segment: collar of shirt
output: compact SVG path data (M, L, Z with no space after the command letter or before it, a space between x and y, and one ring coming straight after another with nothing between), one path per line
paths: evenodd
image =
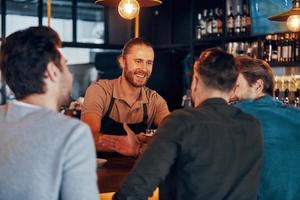
M15 101L11 103L21 106L32 108L42 108L39 106L27 103L20 101Z
M278 100L274 99L272 96L268 95L265 95L261 97L256 99L247 99L240 101L237 102L237 106L238 105L242 104L241 105L250 103L254 103L258 105L268 105L273 104L279 106L284 105L283 103Z
M224 100L226 99L220 98L210 98L205 100L198 106L197 107L197 108L205 106L214 105L228 105L228 103Z
M121 86L121 76L117 79L116 80L116 84L114 84L113 91L113 97L116 99L121 99L127 102L126 99L125 94L124 96L124 91L122 91ZM140 101L143 104L148 103L148 98L147 100L146 94L145 87L142 87L141 89L141 93L138 100L136 101Z

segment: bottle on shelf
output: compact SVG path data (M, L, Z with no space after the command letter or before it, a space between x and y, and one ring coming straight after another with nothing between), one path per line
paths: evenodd
M199 40L200 39L202 39L202 32L201 28L202 14L200 13L198 13L197 22L197 24L195 28L195 38Z
M267 35L263 43L263 59L267 61L268 62L280 62L278 63L287 62L291 62L300 61L299 58L299 36L295 33L285 33L283 34L279 34Z
M229 15L227 17L227 35L229 36L233 36L234 34L234 27L235 29L234 25L235 19L233 13L232 6L230 6L229 13Z
M237 5L237 12L234 19L234 34L238 36L241 35L241 22L242 16L240 12L240 5Z
M264 53L263 59L267 62L271 62L272 56L272 44L271 39L272 41L272 35L267 35L265 39L264 46L263 55Z
M274 34L273 36L272 34L271 41L272 50L271 55L271 62L277 62L278 58L278 49L277 38L277 34Z
M248 29L247 24L247 13L246 15L247 11L246 12L247 7L245 3L243 5L243 14L241 18L241 28L240 33L241 31L241 35L246 35L248 34L247 27Z
M295 35L294 40L294 61L298 62L300 60L299 57L299 35L298 33L294 33L294 37Z
M217 33L217 37L221 37L223 34L223 18L222 20L223 15L223 11L220 7L217 17L217 25L218 29Z
M207 37L212 37L213 35L213 24L214 18L213 13L213 9L210 9L209 15L207 21L206 29L207 33Z
M218 32L218 24L219 16L218 18L219 13L219 9L217 8L215 8L215 11L213 17L214 15L212 25L212 36L215 37L219 37Z
M207 35L207 27L206 29L207 25L207 9L204 9L203 12L203 17L201 21L201 34L202 38L206 37Z
M249 35L251 34L252 30L252 20L250 14L249 8L248 4L249 6L248 2L245 2L244 5L244 12L243 10L245 17L246 15L246 34Z

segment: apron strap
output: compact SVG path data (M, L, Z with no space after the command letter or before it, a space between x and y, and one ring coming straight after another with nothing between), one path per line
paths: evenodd
M107 113L106 111L106 116L109 116L112 109L113 105L115 101L115 98L112 97L110 101L109 107Z
M143 118L143 122L146 126L147 128L147 124L148 116L147 108L146 104L143 104L143 113L144 111Z

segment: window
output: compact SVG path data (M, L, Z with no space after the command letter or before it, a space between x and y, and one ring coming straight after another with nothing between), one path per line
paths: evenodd
M62 41L68 42L72 42L73 40L72 34L73 30L72 21L72 1L56 0L55 1L51 1L51 28L53 28L59 35ZM44 1L43 4L44 15L43 18L43 25L47 26L48 24L47 9L47 1Z
M78 7L77 14L78 12L77 23L77 40L78 42L87 43L94 43L99 44L104 43L104 10L102 6L96 5L95 6L94 1L78 0Z
M6 35L8 35L18 30L19 30L30 27L31 26L37 26L38 24L37 9L37 3L32 1L25 1L11 0L7 0L6 3L7 14L6 17Z

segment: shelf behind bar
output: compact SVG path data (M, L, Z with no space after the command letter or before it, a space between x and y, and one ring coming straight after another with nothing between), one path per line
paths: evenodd
M215 38L209 38L197 39L193 39L192 43L193 43L194 46L205 45L217 45L222 44L223 40L223 38L221 37L217 37Z
M71 47L86 48L90 48L107 49L122 49L123 47L123 45L115 44L101 44L89 43L69 42L63 42L63 47Z
M225 41L228 42L240 42L251 41L255 41L264 39L266 35L248 35L242 36L243 35L239 36L229 36L225 38Z
M297 62L269 62L269 64L273 67L293 67L300 66L300 62L299 61Z

